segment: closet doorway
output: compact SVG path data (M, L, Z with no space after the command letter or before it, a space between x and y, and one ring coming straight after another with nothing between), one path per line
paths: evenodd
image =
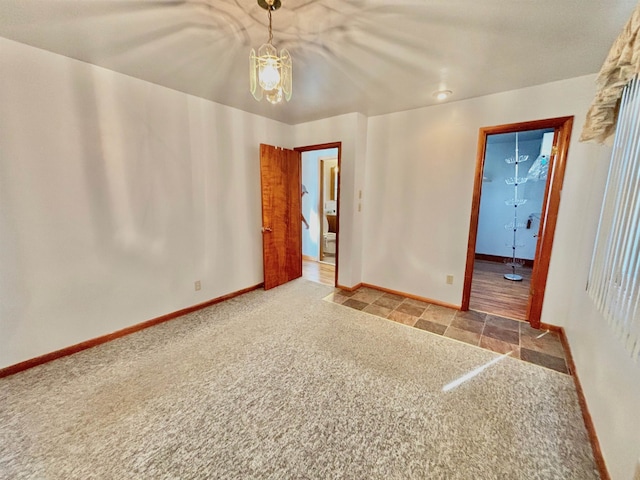
M335 286L337 281L339 254L339 222L341 142L295 148L302 153L302 200L301 204L302 228L303 277L310 280Z
M539 328L548 271L573 117L559 118L484 128L480 129L462 305L463 310L473 309L501 316L526 320L535 328Z

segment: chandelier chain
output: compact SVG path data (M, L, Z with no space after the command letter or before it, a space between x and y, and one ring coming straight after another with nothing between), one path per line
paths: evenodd
M273 35L272 30L272 13L270 8L266 10L268 11L269 26L269 34L268 43L271 44L272 44Z

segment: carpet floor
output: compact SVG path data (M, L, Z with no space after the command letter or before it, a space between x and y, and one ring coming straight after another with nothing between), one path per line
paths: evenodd
M256 291L120 339L0 380L0 479L273 479L294 478L317 479L598 479L572 377L322 300L333 288L300 279L270 291Z

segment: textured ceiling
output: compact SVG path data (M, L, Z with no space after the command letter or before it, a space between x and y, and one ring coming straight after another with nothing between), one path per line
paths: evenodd
M274 106L256 102L248 91L248 51L267 40L267 13L253 0L0 0L0 36L65 55L237 108L292 124L349 112L376 115L434 104L433 92L444 87L455 92L448 102L597 72L613 42L635 7L636 0L282 0L282 8L273 13L274 45L288 48L293 58L294 74L293 98L290 103Z

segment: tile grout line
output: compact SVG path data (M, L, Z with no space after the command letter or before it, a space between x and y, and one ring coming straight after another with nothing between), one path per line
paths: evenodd
M495 351L462 341L452 337L445 337L444 334L438 334L427 330L423 330L414 326L407 325L389 318L381 317L378 315L352 308L342 304L323 299L323 300L336 305L341 306L355 310L365 314L368 316L392 322L393 324L400 325L403 327L423 332L428 334L447 339L448 341L452 341L488 352L498 355L506 355ZM511 358L518 361L541 368L559 375L562 375L571 377L572 375L566 372L562 372L537 363L527 361L507 355Z
M432 308L434 304L429 303L419 317L402 312L397 310L400 306L406 302L410 298L394 294L395 297L402 297L402 299L391 311L386 317L364 311L369 306L376 305L373 303L388 294L384 293L378 296L373 302L366 302L361 300L353 299L365 305L361 310L342 303L337 303L340 305L358 310L368 314L410 327L418 330L424 330L416 326L415 326L422 317L426 311ZM560 371L542 364L527 360L523 360L521 357L521 353L523 348L522 341L522 329L525 323L517 319L508 319L518 322L518 345L517 345L519 353L518 358L514 357L510 357L512 358L560 373L570 376L573 375L568 367L566 357L556 357L545 351L533 350L537 353L563 360L566 372ZM429 333L437 335L469 345L498 354L501 353L489 348L485 348L481 346L484 334L489 318L491 314L484 312L476 312L484 315L484 317L482 330L477 344L468 343L446 335L450 328L459 311L456 311L451 318L442 334L437 333L429 330L425 330ZM417 319L413 324L409 325L391 318L389 317L394 311L398 311L398 313L408 315ZM495 327L502 330L511 330L497 326ZM505 343L511 343L504 340L495 339ZM472 333L474 332L461 328L461 330L467 331ZM353 294L351 297L347 297L346 301L354 296ZM499 318L509 318L507 317L495 316ZM406 305L411 305L410 303Z

